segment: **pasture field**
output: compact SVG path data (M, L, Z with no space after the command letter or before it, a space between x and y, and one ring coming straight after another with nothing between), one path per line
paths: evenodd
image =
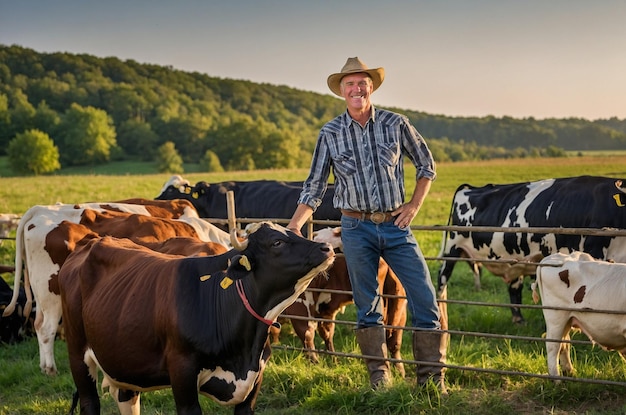
M407 379L395 375L393 387L373 393L369 389L365 367L359 359L342 357L335 361L324 354L319 365L312 365L298 351L276 347L266 370L256 412L263 415L380 414L590 414L626 414L626 388L622 386L569 382L557 384L545 379L506 374L500 375L450 368L446 374L451 395L442 398L434 388L416 389L414 382L413 366L407 365ZM552 159L522 159L459 163L443 163L438 166L438 177L414 225L446 225L454 190L461 184L511 183L549 178L585 175L599 175L626 179L626 153L603 157L576 157ZM76 175L0 178L0 212L21 214L34 204L74 203L92 201L117 200L135 197L154 198L171 175L164 174L126 175L76 174ZM34 337L15 345L0 345L0 415L19 414L66 414L70 406L74 386L69 370L65 343L58 339L55 346L59 375L51 379L40 373L37 342ZM447 364L508 371L547 374L544 343L539 342L452 334ZM451 330L538 337L546 330L541 310L524 310L526 325L512 326L510 310L502 307L479 307L453 304L448 306ZM589 345L574 345L572 358L578 377L626 382L626 364L615 351L610 353ZM485 272L481 291L475 291L469 267L459 263L448 288L448 298L495 303L508 303L508 294L503 281ZM209 182L264 179L299 180L306 178L307 170L269 170L267 171L182 174L192 183L202 180ZM142 394L142 408L145 414L175 414L170 390ZM358 354L359 350L350 325L338 325L335 337L336 351ZM441 243L441 232L424 231L416 234L426 256L437 256ZM0 247L0 263L11 264L14 258L14 242L5 240ZM224 408L201 396L204 413L231 414L233 408ZM298 348L300 343L285 323L280 344ZM103 414L116 414L117 410L110 396L103 396ZM405 359L412 359L410 333L405 333L402 352ZM348 307L345 313L338 316L339 320L354 321L354 307ZM435 282L440 262L430 260L429 266ZM414 170L407 168L407 189L413 189ZM524 290L524 304L532 304L530 290ZM4 273L5 278L12 284L12 276ZM575 334L574 339L585 340L584 336Z

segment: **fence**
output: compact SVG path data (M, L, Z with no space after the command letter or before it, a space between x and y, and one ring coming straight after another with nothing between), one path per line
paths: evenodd
M433 226L410 226L413 231L431 231L448 232L452 231L467 232L496 232L554 234L562 234L588 236L599 236L626 237L626 230L620 229L565 228L500 227L478 226L469 227L463 226L453 226L435 225ZM579 378L513 371L445 364L445 368L467 371L473 371L505 376L517 376L609 385L626 386L626 382L596 379ZM547 339L539 337L515 336L504 334L450 330L445 322L445 331L452 336L468 336L534 342L560 342L574 344L590 344L590 341L551 339ZM497 307L510 308L511 304L490 303L458 300L451 300L443 296L437 300L441 305L456 304L480 307ZM284 318L333 323L338 325L357 326L353 321L317 319L283 314ZM307 234L312 236L313 230L313 225L331 226L337 226L341 223L337 221L319 221L309 220L306 226ZM363 358L360 354L314 350L318 353L347 358ZM476 261L469 258L425 257L427 261ZM425 362L417 360L389 358L390 363L420 364ZM539 266L539 263L525 262L514 260L488 260L494 262ZM204 218L209 222L216 224L229 225L229 219ZM516 304L515 306L522 309L543 309L548 307L537 305ZM306 351L307 349L274 344L273 348L289 350ZM237 218L237 224L245 224L259 221L259 219ZM331 290L322 290L308 289L312 291L321 291L333 294L352 294L350 292ZM612 314L626 314L609 310L585 310L589 312ZM416 328L401 326L386 326L384 327L412 331ZM287 224L288 220L277 218L263 220ZM571 310L582 311L579 309L560 308L564 310ZM6 236L1 239L14 239Z
M569 235L626 237L626 229L566 228L525 227L457 226L433 225L435 226L410 226L413 231L468 232L496 232L548 234L565 234ZM554 376L543 374L446 364L446 368L465 371L479 372L505 376L516 376L585 383L621 386L626 386L626 381L619 381L562 376ZM591 341L579 340L545 339L541 337L519 336L505 334L465 331L448 329L446 320L444 331L453 336L468 336L543 343L551 342L568 343L574 345L591 345ZM441 304L448 305L467 305L479 307L494 307L511 308L511 304L493 303L447 299L445 295L438 299L441 308ZM355 327L357 322L342 320L333 320L313 318L284 314L282 316L289 319L333 323L340 325ZM317 353L346 358L363 358L360 354L321 350L314 350ZM316 221L310 220L307 224L308 235L312 235L313 225L337 226L341 223L337 221ZM559 308L536 305L515 304L515 307L522 309L542 309L546 308L573 311L583 311L575 308ZM541 266L536 262L527 262L510 260L488 260L488 262L534 266ZM459 261L476 262L470 258L426 257L427 261ZM309 291L336 294L351 294L351 292L334 290L308 288ZM391 363L399 362L412 365L424 363L418 360L388 358ZM305 352L309 349L275 344L272 348ZM613 310L583 310L589 312L626 315L626 312L617 312ZM414 331L415 328L403 326L402 327L385 325L384 327ZM236 219L241 224L259 221L257 219L244 219ZM287 223L285 219L266 219L279 223ZM209 220L218 223L227 223L227 220Z

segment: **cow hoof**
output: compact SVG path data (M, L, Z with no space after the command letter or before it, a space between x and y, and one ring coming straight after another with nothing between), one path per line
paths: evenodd
M406 373L404 365L402 362L396 362L398 363L394 363L393 365L396 370L401 377L404 378L406 377Z
M48 376L56 376L58 373L56 367L42 367L41 369L42 373Z
M319 359L317 355L318 354L310 354L310 352L307 356L308 360L312 363L314 364L318 364L319 363Z
M512 322L517 325L525 325L526 323L525 319L522 317L512 317Z

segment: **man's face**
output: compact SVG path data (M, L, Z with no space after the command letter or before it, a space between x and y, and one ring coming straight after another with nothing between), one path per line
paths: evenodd
M347 75L341 79L341 93L346 102L349 109L359 110L366 109L370 106L370 96L373 91L373 85L370 77L365 72Z

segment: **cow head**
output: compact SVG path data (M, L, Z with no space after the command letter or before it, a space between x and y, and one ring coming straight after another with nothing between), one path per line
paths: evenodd
M327 227L314 232L313 235L313 240L317 242L324 242L329 243L336 251L343 252L343 246L341 238L341 227Z
M191 187L189 181L183 178L179 175L173 175L164 185L159 195L154 199L159 200L169 200L181 198L183 199L187 199L187 197L191 192Z
M302 294L314 277L328 269L333 262L335 256L332 248L329 244L312 241L299 236L283 227L270 222L259 222L249 228L247 240L241 242L237 240L235 231L231 231L231 241L234 247L240 251L239 255L233 258L227 273L232 280L245 279L246 289L256 294L255 302L259 312L266 309L265 318L275 320L282 311L296 300L298 296Z

